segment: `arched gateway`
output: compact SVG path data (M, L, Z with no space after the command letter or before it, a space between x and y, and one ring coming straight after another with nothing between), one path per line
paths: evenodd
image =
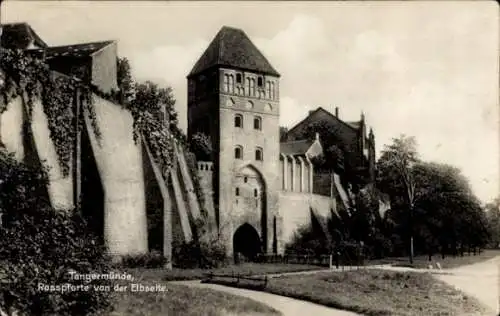
M235 261L238 262L238 256L242 256L247 260L254 260L258 254L262 252L262 243L258 233L252 225L245 223L238 228L235 232L233 236L233 252L235 255Z
M233 253L237 259L238 253L243 256L248 260L254 260L257 254L263 252L267 241L266 222L267 218L266 209L266 188L264 179L258 169L252 165L247 165L242 168L235 174L234 185L234 195L232 207L233 222L236 229L233 234Z

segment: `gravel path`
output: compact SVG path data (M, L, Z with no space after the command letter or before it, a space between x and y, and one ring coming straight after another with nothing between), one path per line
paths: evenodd
M437 278L443 281L469 295L476 298L486 306L495 311L495 315L498 315L499 309L499 297L500 277L499 273L500 265L500 256L493 259L479 263L446 270L447 274L436 275Z

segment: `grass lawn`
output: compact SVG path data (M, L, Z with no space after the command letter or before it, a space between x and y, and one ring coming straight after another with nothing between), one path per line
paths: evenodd
M287 264L276 264L254 263L246 263L238 265L233 265L221 268L209 270L199 269L179 269L175 268L171 271L167 271L164 269L145 269L141 268L135 269L127 269L127 272L131 274L135 277L139 277L143 279L159 281L162 280L166 281L203 279L205 274L211 272L215 274L225 274L258 275L291 272L305 271L326 269L326 267L311 265Z
M139 276L134 275L134 281L119 280L114 283L129 286L128 290L122 292L116 291L112 291L112 300L113 310L108 316L185 316L244 316L248 315L263 316L280 316L280 312L264 304L243 297L209 289L194 288L177 284L170 284L160 279L162 278L155 279L153 274L146 273ZM140 291L132 292L130 287L131 283L138 283L144 285L161 285L166 287L166 291L158 292L154 292Z
M415 256L413 264L409 264L409 257L389 258L369 261L367 264L391 264L395 266L409 267L418 268L427 268L429 264L439 262L442 268L446 269L450 268L454 268L466 265L477 263L488 260L500 255L500 249L487 249L479 254L473 255L472 252L469 256L466 252L463 257L459 256L455 257L447 255L443 260L440 255L436 255L432 257L432 261L430 263L427 256Z
M260 290L271 293L309 301L319 304L372 316L389 315L413 316L432 315L488 315L487 311L474 299L466 296L426 273L407 273L366 269L357 271L339 272L334 273L322 272L316 274L304 275L283 276L269 279L267 287L258 286L242 281L237 285L221 281L214 281L217 283Z
M113 292L113 306L114 310L108 315L113 316L163 316L167 315L178 316L220 316L225 315L229 316L246 315L263 315L276 316L281 314L279 312L264 304L242 297L208 289L192 288L186 286L180 285L167 284L167 292Z

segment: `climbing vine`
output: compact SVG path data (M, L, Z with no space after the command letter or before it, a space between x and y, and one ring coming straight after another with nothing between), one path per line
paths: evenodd
M21 50L2 49L0 53L0 70L2 77L0 88L0 113L6 110L10 101L19 96L23 101L27 115L27 123L31 123L34 103L38 98L41 102L43 110L47 117L50 136L54 144L63 175L67 176L70 170L70 166L77 129L75 125L76 120L74 104L77 90L81 92L79 101L89 114L96 138L100 139L100 132L96 120L95 112L92 106L91 90L76 79L62 75L57 74L49 69L48 65L42 59ZM80 129L83 124L79 124Z

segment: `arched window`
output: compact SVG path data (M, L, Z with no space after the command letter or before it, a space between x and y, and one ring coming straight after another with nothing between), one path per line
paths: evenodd
M255 151L255 160L260 161L264 160L263 159L263 153L261 148L257 148Z
M242 76L239 72L237 75L236 73L236 83L242 83Z
M228 92L233 93L234 93L234 77L231 73L231 75L229 75L229 87Z
M261 130L262 128L262 124L261 117L257 116L255 117L254 118L254 129L257 130Z
M266 83L267 94L267 98L269 98L270 100L271 96L271 83L272 82L268 81Z
M270 98L274 100L275 98L275 86L274 82L271 82L271 96Z
M246 85L247 95L250 95L251 86L251 82L250 78L246 78Z
M223 88L225 92L229 92L230 88L229 87L230 83L229 82L229 76L228 74L224 74L224 86Z
M243 116L240 114L236 114L234 118L234 126L238 128L243 128Z
M257 197L258 195L258 190L256 189L254 189L254 197Z
M239 188L240 187L236 187L235 190L235 195L238 196L240 195Z
M253 109L254 105L252 101L248 101L246 104L246 108L249 109Z
M255 80L256 79L252 78L250 80L250 90L249 95L251 96L255 96Z
M258 77L257 84L258 87L262 87L263 85L263 79L262 77Z
M234 150L234 155L235 159L243 159L243 148L240 146L236 146Z

